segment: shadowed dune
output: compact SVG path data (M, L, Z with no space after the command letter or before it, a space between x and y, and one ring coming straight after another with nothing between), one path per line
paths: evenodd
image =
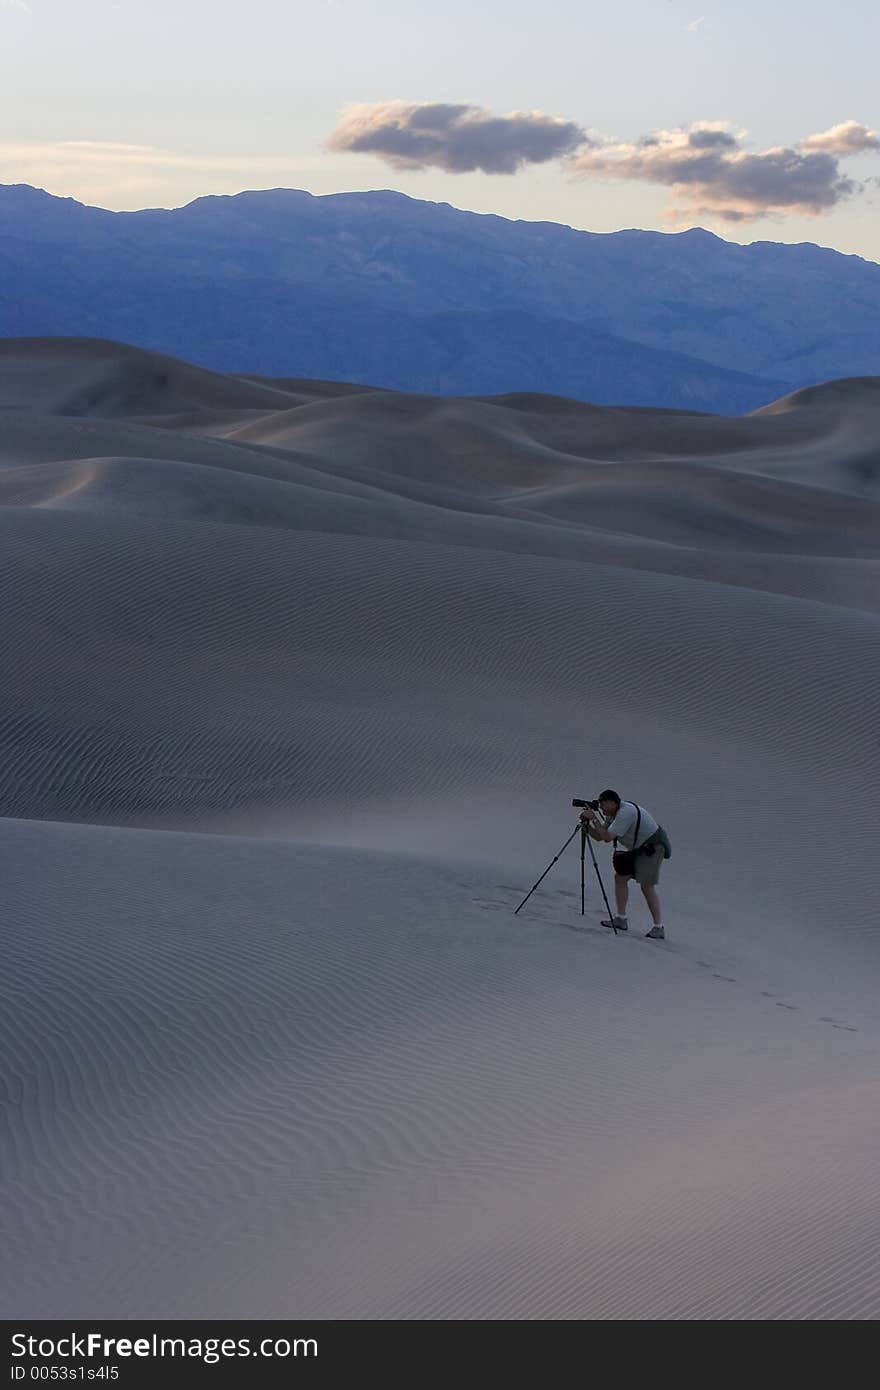
M220 407L226 409L275 408L284 404L284 395L268 385L239 378L227 378L159 354L119 344L90 339L0 339L0 407L25 408L53 414L110 418Z
M532 395L446 400L317 382L226 378L130 348L83 339L0 343L0 582L4 596L0 723L0 826L5 872L0 1032L5 1202L11 1233L0 1266L9 1316L855 1318L878 1316L875 1198L878 925L869 851L880 759L880 491L874 466L880 399L876 380L828 383L742 419L603 408ZM657 811L674 843L661 883L669 941L643 942L644 904L633 900L629 936L604 934L593 866L583 918L574 846L517 917L514 908L573 828L571 800L611 784Z

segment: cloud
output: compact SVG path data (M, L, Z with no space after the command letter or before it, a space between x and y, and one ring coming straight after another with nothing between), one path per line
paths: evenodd
M577 177L627 180L668 186L674 196L676 217L701 216L737 222L768 215L795 213L813 215L824 213L863 187L840 172L837 154L871 147L872 132L849 122L810 140L831 142L818 145L805 141L801 148L777 147L755 154L743 148L744 131L734 132L724 122L698 122L685 129L655 131L635 143L592 142L589 148L565 161L567 169Z
M317 164L321 161L285 160L284 156L209 156L175 152L152 146L108 141L68 140L32 144L0 143L0 183L10 173L23 174L27 182L40 171L90 167L120 170L142 168L159 172L174 169L198 171L224 171L245 173L252 170L282 172L286 163L295 164L298 169L309 163Z
M574 177L649 183L669 188L674 204L669 214L677 219L698 216L735 223L766 216L821 215L867 187L840 170L841 157L880 150L880 134L851 119L789 146L779 146L756 152L745 147L747 132L720 121L697 121L686 127L656 130L633 141L616 140L582 128L580 124L534 111L515 111L501 117L471 103L412 103L392 101L349 106L325 144L331 152L372 153L397 170L411 171L435 167L454 174L474 171L513 174L525 166L556 160ZM705 21L702 16L687 26L694 31Z
M455 174L477 170L492 174L513 174L524 165L543 163L569 154L587 142L584 131L576 124L533 111L516 111L500 117L472 104L391 102L350 106L326 143L333 152L373 153L398 170L419 170L433 166Z
M686 27L688 32L697 32L705 21L705 16L703 16L691 21Z
M99 206L134 209L149 206L179 205L205 193L221 194L236 193L245 188L304 186L303 181L326 169L327 158L279 154L275 156L206 155L114 141L71 140L38 143L0 142L0 183L25 183Z
M0 0L0 8L5 8L14 9L27 14L33 14L31 6L24 0Z
M692 149L738 149L738 138L727 130L709 125L699 126L690 129L688 133L688 146Z
M880 134L853 120L849 120L832 127L826 131L809 137L800 143L800 149L810 151L822 151L841 155L880 150Z

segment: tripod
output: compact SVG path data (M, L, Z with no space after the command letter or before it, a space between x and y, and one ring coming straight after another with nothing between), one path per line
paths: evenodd
M614 925L615 915L610 906L586 824L580 821L565 843L516 909L514 915L518 913L576 835L580 832L581 836L581 914L585 914L585 849L589 842L591 859L598 879L601 892L615 936L619 933Z

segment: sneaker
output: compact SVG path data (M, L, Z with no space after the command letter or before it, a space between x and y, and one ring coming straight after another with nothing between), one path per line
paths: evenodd
M605 919L601 920L601 925L607 928L625 932L628 930L628 922L626 917L615 916L612 920Z
M646 934L646 938L656 940L665 940L665 928L661 925L654 925Z

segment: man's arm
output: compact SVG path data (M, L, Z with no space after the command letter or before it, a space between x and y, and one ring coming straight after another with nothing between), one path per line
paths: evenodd
M584 808L581 814L581 820L587 823L588 832L593 839L600 842L614 842L615 836L609 834L602 820L591 808Z
M589 832L592 838L596 839L597 841L613 843L615 836L611 835L603 826L597 824L590 827Z

